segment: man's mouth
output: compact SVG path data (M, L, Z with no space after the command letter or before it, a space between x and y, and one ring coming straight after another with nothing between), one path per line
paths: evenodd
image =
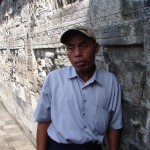
M84 66L86 63L86 61L76 61L75 64L75 66L79 66L77 67Z

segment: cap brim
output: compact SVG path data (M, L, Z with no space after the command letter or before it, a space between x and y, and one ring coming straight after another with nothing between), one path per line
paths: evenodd
M61 43L66 44L67 41L69 37L71 37L73 34L78 33L82 34L83 35L87 36L87 35L75 29L71 29L62 34L61 38L60 39Z

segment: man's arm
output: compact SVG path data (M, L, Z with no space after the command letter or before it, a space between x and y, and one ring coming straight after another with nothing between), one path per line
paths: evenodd
M38 122L37 133L36 141L37 143L37 150L47 150L48 141L48 137L47 130L51 122L40 122L39 124Z
M118 150L119 149L120 141L120 132L122 132L118 129L111 129L111 127L108 131L107 135L108 141L109 150Z

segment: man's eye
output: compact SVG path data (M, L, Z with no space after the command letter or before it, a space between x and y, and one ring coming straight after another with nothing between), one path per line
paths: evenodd
M67 50L73 51L72 50L75 48L71 46L67 46Z
M84 44L83 44L79 47L84 48L88 45Z
M83 47L86 47L85 43L84 45L80 45Z
M68 47L69 50L70 48L70 50L74 48L72 47Z

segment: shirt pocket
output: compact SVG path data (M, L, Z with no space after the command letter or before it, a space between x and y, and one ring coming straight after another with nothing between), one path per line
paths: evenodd
M96 133L103 135L105 134L108 128L109 124L109 123L111 112L107 110L100 107L97 107L95 119L95 129Z

